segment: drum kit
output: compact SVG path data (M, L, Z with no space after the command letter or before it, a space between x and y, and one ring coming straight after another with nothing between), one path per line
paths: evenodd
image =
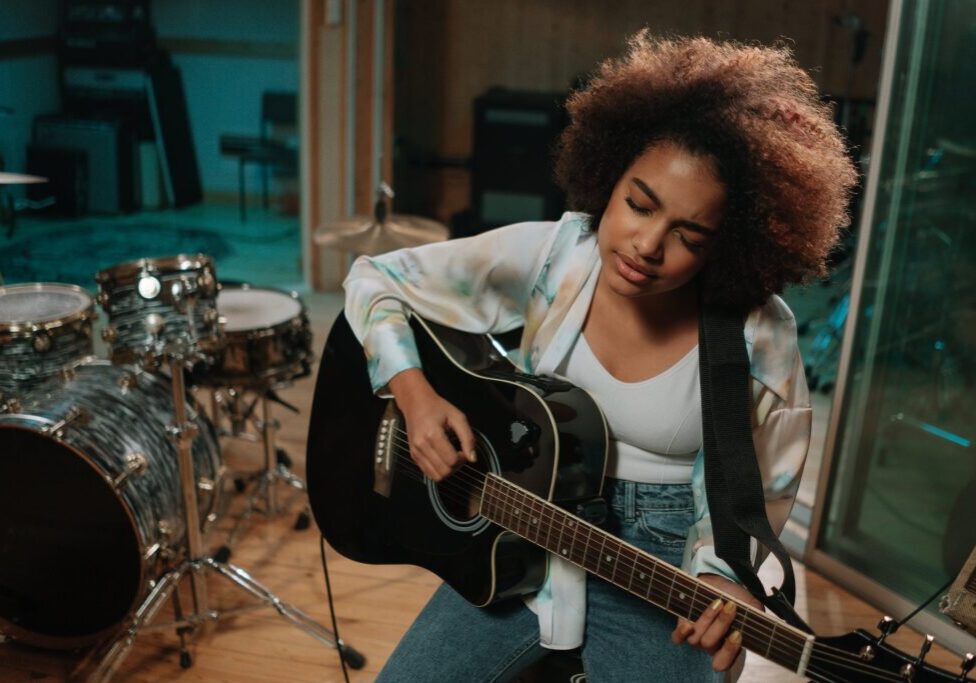
M308 313L296 293L218 282L211 257L198 254L132 261L98 272L94 301L81 286L37 283L0 286L0 520L0 634L40 647L73 648L99 643L79 669L87 680L102 681L112 678L140 632L174 627L180 639L181 666L192 664L185 640L197 628L241 611L269 605L303 631L341 652L355 669L363 665L362 656L296 607L281 601L247 572L227 561L238 527L218 553L207 553L203 540L223 509L221 497L230 476L222 464L219 436L241 437L263 442L265 469L233 478L242 490L252 484L245 515L250 515L261 498L268 516L276 512L275 488L279 482L303 491L305 482L288 469L287 455L275 446L276 423L269 411L277 390L308 374L313 358ZM207 600L207 577L222 577L257 600L252 605L218 612ZM96 302L108 317L102 336L109 346L109 360L94 356L93 333ZM169 599L176 619L171 624L149 624ZM189 390L200 388L211 393L210 417ZM179 584L188 579L193 607L181 605Z

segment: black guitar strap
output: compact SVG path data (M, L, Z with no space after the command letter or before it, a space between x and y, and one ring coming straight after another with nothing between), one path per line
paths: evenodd
M736 312L702 304L701 308L699 350L703 421L704 468L706 491L717 555L732 567L739 579L753 595L775 614L791 625L811 633L812 629L797 614L792 605L795 598L795 580L789 555L771 528L765 510L763 487L752 437L751 414L750 365L744 338L742 316ZM751 565L750 538L754 538L772 552L782 565L784 573L783 586L768 595Z

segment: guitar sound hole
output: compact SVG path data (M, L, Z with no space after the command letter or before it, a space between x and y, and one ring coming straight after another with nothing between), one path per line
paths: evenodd
M481 498L486 473L491 469L491 454L479 438L476 448L477 460L473 463L467 463L443 480L435 484L438 499L443 510L453 521L463 524L479 517Z

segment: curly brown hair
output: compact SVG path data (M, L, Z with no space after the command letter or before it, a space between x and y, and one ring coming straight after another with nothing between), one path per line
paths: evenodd
M722 224L702 276L704 300L745 310L762 303L789 284L803 282L826 272L826 260L848 220L847 207L858 176L828 105L821 102L815 82L796 63L790 50L782 44L773 47L714 41L704 37L659 39L645 29L630 38L625 56L603 62L587 86L571 95L566 106L572 122L562 134L556 160L556 179L567 194L571 208L589 214L595 230L617 182L639 155L656 142L671 141L696 154L712 157L728 195Z

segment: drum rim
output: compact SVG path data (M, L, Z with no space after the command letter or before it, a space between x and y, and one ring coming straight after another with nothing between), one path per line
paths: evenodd
M249 285L243 286L226 286L221 288L215 303L219 322L223 317L219 308L219 299L221 294L236 291L259 291L270 292L283 295L299 304L299 313L273 324L235 330L227 330L223 324L219 324L221 335L225 340L241 340L258 339L276 335L279 329L296 326L296 320L300 322L300 327L309 328L308 310L304 302L297 292L269 287L257 287Z
M41 647L60 649L72 649L96 642L110 633L116 631L146 594L148 572L147 545L136 520L131 506L107 480L107 473L76 447L53 435L40 434L35 430L27 429L18 423L4 424L8 417L24 419L38 423L55 424L51 419L19 412L0 414L0 429L16 429L47 437L81 458L110 490L112 494L121 504L137 542L139 574L136 591L128 607L118 621L94 633L72 636L54 636L30 630L16 624L0 616L0 631L18 641Z
M0 321L0 334L7 334L16 336L33 334L39 331L49 331L70 325L80 321L94 320L97 316L94 304L94 299L84 288L74 284L49 282L34 282L9 285L0 287L0 295L11 290L34 291L54 290L58 289L67 290L83 296L87 303L84 307L67 316L47 321L25 321L13 323Z
M169 272L181 272L210 269L214 271L214 261L212 257L206 254L198 252L194 254L181 253L173 255L157 257L149 257L126 261L98 271L95 276L95 281L100 284L107 284L111 283L126 284L134 281L144 273L158 273L162 270ZM190 261L192 265L191 269L173 267L185 261Z

